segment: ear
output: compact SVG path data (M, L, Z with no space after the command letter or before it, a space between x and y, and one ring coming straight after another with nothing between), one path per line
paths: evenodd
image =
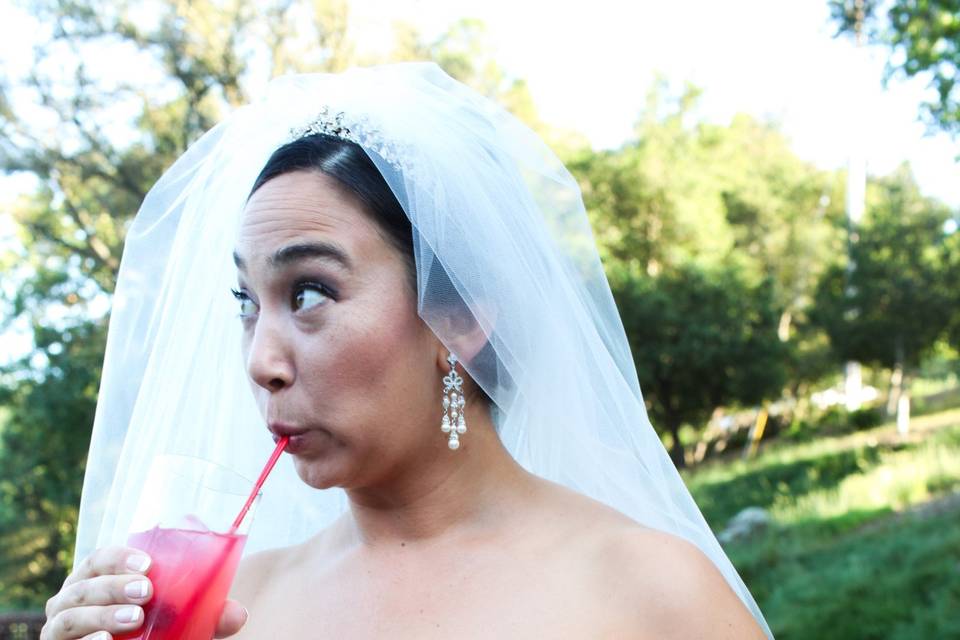
M447 360L448 355L452 352L462 364L468 365L484 346L487 341L486 333L479 326L467 333L460 333L448 340L449 348L438 340L437 365L443 371L449 371L450 366Z
M448 318L444 323L446 345L438 340L437 365L443 372L449 371L448 355L451 351L461 363L468 365L487 343L488 337L492 332L494 321L491 314L486 314L480 321L472 316L468 318ZM478 310L483 314L485 310Z

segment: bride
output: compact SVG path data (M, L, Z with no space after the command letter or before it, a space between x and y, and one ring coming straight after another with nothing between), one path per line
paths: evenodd
M190 148L153 188L128 234L114 305L100 397L84 488L74 572L48 604L44 640L127 633L139 627L152 594L148 558L123 545L146 469L155 453L188 453L254 474L270 450L270 437L291 436L285 458L268 481L217 636L240 638L769 638L762 614L705 523L648 421L633 364L574 180L541 141L513 117L428 64L408 64L275 80L264 99L235 113Z

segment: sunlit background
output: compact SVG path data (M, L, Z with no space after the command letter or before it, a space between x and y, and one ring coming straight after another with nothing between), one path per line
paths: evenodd
M0 545L0 639L8 618L25 633L72 563L72 540L112 292L125 229L147 189L182 151L225 113L257 94L272 75L294 71L323 71L396 60L431 60L511 110L544 137L578 178L631 345L651 416L676 464L779 638L960 638L960 301L960 92L951 85L960 72L960 16L951 0L853 0L558 3L442 0L106 1L0 2Z

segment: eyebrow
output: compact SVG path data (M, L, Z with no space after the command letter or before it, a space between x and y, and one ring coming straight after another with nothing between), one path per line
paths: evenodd
M330 260L338 263L347 270L351 270L352 266L351 262L345 251L337 245L329 242L311 242L289 245L278 249L268 260L271 266L280 267L304 260L317 258ZM246 270L246 261L234 250L233 259L238 269Z

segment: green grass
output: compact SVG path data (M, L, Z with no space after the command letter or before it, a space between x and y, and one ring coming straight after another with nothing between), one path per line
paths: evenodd
M754 460L711 464L685 475L689 487L715 531L720 531L734 514L748 506L762 506L770 512L773 526L748 540L728 544L727 551L764 612L777 638L860 639L885 638L960 638L960 500L950 500L960 489L960 411L948 411L915 419L910 439L901 442L890 424L872 430L799 444L772 444ZM930 508L939 500L945 505L940 513Z
M753 593L778 639L815 638L822 640L891 638L932 639L960 638L960 529L957 512L926 519L914 516L889 519L880 526L833 537L811 536L809 530L780 530L753 541L730 546L727 551Z

